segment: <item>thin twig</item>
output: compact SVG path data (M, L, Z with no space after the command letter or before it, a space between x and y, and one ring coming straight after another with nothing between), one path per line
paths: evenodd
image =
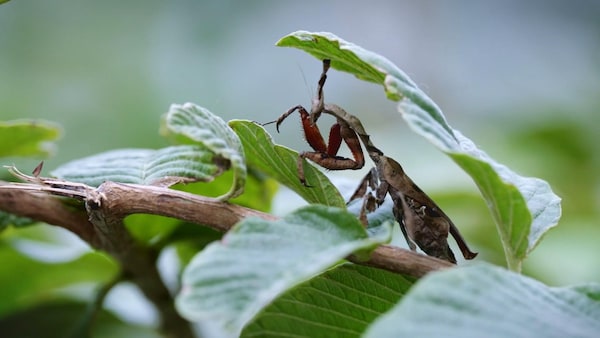
M229 230L233 225L247 217L258 217L268 220L275 220L276 216L213 199L160 187L106 182L97 189L92 189L96 197L101 196L102 209L121 219L130 214L141 213L173 217L190 222L207 226L222 232ZM69 229L85 240L99 241L98 236L90 236L84 229L90 227L89 221L81 222L81 211L77 219L79 223L71 221L73 210L64 207L53 209L47 205L58 206L63 205L55 197L32 190L10 188L6 185L0 185L0 209L16 214L32 218ZM368 260L362 261L352 256L348 259L358 264L377 267L390 271L419 278L429 272L453 266L449 263L405 249L389 246L381 246L374 250ZM27 201L17 203L14 201Z

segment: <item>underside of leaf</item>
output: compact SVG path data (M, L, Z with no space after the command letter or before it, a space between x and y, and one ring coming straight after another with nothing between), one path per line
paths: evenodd
M553 338L572 337L589 338L596 337L600 331L600 316L599 285L593 284L586 288L550 288L535 280L489 265L480 264L475 266L447 270L431 274L420 281L396 307L376 321L367 332L366 337L384 338L389 337L454 337L458 338L473 337L502 338L506 337L525 338L536 337Z
M182 105L173 104L165 116L163 130L167 134L173 136L179 143L190 144L196 144L208 149L220 158L227 160L234 175L233 183L229 191L218 198L222 200L227 200L243 194L246 177L246 166L243 149L240 140L230 127L219 117L212 113L207 109L191 103L186 103Z
M200 146L185 145L169 147L157 150L145 149L123 149L110 151L73 161L65 164L53 171L52 175L62 179L78 182L97 187L106 181L149 185L168 186L179 182L210 181L230 166L227 161L214 155L211 151Z
M374 248L377 244L389 240L390 231L378 237L368 237L367 233L355 216L340 209L318 205L313 205L301 209L278 221L270 222L259 219L246 219L232 229L220 242L211 244L195 257L187 267L183 275L183 288L177 299L177 307L184 316L192 321L216 325L223 336L237 336L259 311L284 292L322 272L353 252L363 249Z

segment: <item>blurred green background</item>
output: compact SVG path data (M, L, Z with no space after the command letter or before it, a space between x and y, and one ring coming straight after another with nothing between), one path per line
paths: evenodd
M524 176L536 176L549 181L556 193L563 198L563 217L558 227L550 231L525 264L525 272L554 286L600 280L600 156L599 145L600 69L600 1L505 1L499 2L447 1L280 1L76 1L72 0L34 1L14 0L0 6L0 119L41 118L60 123L65 130L55 155L46 161L46 172L67 161L114 148L139 147L158 148L168 143L158 135L159 119L172 103L194 102L227 119L239 118L266 122L274 119L295 104L309 105L321 67L317 60L297 50L274 47L276 40L295 30L328 31L388 58L413 78L441 107L452 126L464 133L496 159ZM376 145L403 164L407 173L447 211L484 260L505 264L492 220L473 183L453 163L424 140L410 132L390 101L386 100L382 88L338 72L331 72L326 87L326 102L335 102L361 118ZM298 150L306 149L297 120L288 121L274 140ZM38 160L2 159L20 165L33 168ZM334 173L354 180L363 175L363 171Z

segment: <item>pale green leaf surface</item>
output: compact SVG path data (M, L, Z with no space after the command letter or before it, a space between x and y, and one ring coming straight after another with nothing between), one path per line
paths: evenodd
M330 33L315 33L299 31L289 34L276 43L280 46L288 46L302 49L321 60L326 58L330 59L333 68L353 74L359 78L383 85L388 98L399 102L398 109L411 128L446 153L471 175L487 202L498 228L507 256L508 265L513 269L518 270L523 259L536 245L547 230L556 225L561 214L560 198L553 193L545 181L535 178L522 177L492 159L459 132L449 126L440 108L403 72L396 66L385 58L351 43L345 41ZM372 138L376 140L376 134Z
M323 173L312 165L305 161L304 165L306 180L311 187L306 187L300 183L298 176L298 170L296 165L298 157L298 153L288 148L274 144L271 137L262 126L250 121L242 120L233 120L229 122L231 127L238 135L243 145L249 165L262 171L297 193L308 202L345 208L345 202L337 189Z
M198 181L209 181L221 172L222 168L215 164L213 153L204 147L189 145L183 145L164 148L158 150L144 149L122 149L109 151L69 162L54 170L51 174L58 178L81 183L96 187L107 181L151 185L169 186L177 182Z
M16 156L45 157L53 153L54 149L53 141L59 138L61 130L59 126L51 122L34 120L17 120L15 121L8 121L4 122L0 121L0 157Z
M186 103L182 105L176 104L171 105L169 110L165 117L165 127L167 134L174 134L179 142L190 144L200 144L209 149L217 155L229 161L234 175L234 180L230 190L218 199L225 200L236 197L243 193L246 176L246 165L243 148L238 137L222 119L212 113L207 109L191 103Z
M340 209L318 205L311 205L298 210L280 220L271 222L255 218L249 218L236 225L220 242L212 243L196 256L186 268L182 277L183 288L176 301L179 312L189 320L215 326L225 336L238 336L242 330L256 314L287 290L305 281L329 268L351 253L360 250L371 249L379 243L389 240L390 232L379 237L368 237L364 229L355 216Z
M412 337L503 338L507 337L516 338L558 338L569 337L590 338L597 337L600 330L600 286L596 284L578 288L552 288L530 278L487 264L479 264L471 267L451 269L431 274L422 279L400 303L385 315L381 317L370 327L365 336L380 338Z
M358 337L365 331L366 327L382 314L386 312L403 297L414 283L414 279L379 269L352 264L344 264L327 271L288 291L263 310L242 333L243 337Z

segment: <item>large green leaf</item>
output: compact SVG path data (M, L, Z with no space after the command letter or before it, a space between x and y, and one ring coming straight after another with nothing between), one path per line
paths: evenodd
M224 200L238 196L243 193L246 176L246 166L243 149L240 141L238 137L222 119L212 113L207 109L191 103L186 103L182 105L172 104L164 119L164 132L169 135L174 135L177 141L187 144L200 144L230 163L234 176L233 183L230 190L219 198Z
M182 280L183 286L181 293L177 297L177 307L180 313L190 320L212 326L224 336L238 336L243 328L265 307L285 291L305 281L329 268L351 253L360 250L371 249L379 243L389 240L390 231L376 238L368 236L365 230L355 216L340 209L318 205L312 205L298 210L280 220L271 222L255 218L249 218L236 225L220 242L211 244L195 257L185 269Z
M52 172L54 176L71 181L84 183L91 186L98 186L107 181L152 185L169 186L178 182L201 181L209 181L224 170L223 164L218 160L216 160L213 152L199 145L184 145L164 148L158 150L144 149L122 149L109 151L70 162L61 166Z
M330 33L315 33L299 31L283 37L276 45L295 47L303 50L320 59L330 59L333 68L353 74L361 79L383 85L388 98L399 102L398 109L408 124L413 130L427 139L448 155L471 176L481 191L489 206L505 249L506 256L509 267L514 270L520 270L521 262L536 245L547 230L556 225L561 214L560 198L553 193L545 181L535 178L522 177L490 158L487 154L476 147L473 142L449 126L440 108L401 70L387 59L377 54L345 41ZM376 142L377 136L372 134L372 139Z
M112 279L119 272L116 264L100 253L87 253L68 262L56 263L50 263L38 261L25 256L8 245L0 245L0 262L2 262L2 269L0 269L0 300L0 316L26 306L37 303L41 300L47 298L55 290L79 283L92 282L106 282Z
M274 144L271 137L262 126L250 121L242 120L233 120L228 123L238 135L243 145L249 165L257 168L275 179L297 193L308 202L345 208L345 202L337 189L321 171L308 163L304 163L305 176L311 187L307 187L300 183L298 176L298 169L296 165L298 157L298 153L288 148Z
M590 338L597 337L600 330L600 285L596 284L574 288L552 288L532 279L486 264L480 264L475 266L447 270L430 274L420 281L396 307L377 321L367 332L366 337L384 338L389 337L454 337L467 338L471 337L502 338L507 337L520 338L558 338L569 337Z
M136 326L125 323L111 313L105 310L101 310L94 314L91 332L83 325L88 321L91 314L89 310L89 304L70 300L56 300L22 310L0 319L0 324L3 338L78 338L82 337L97 338L127 338L131 337L144 338L159 338L163 336L148 327Z
M50 142L57 139L60 135L60 127L53 123L45 121L33 120L19 120L4 122L0 121L0 157L17 156L23 156L44 157L50 155L54 150L54 145Z
M243 337L358 337L365 331L366 327L382 314L386 312L405 295L414 283L414 279L379 269L352 264L344 264L328 271L292 289L277 299L260 313L256 318L242 333Z

